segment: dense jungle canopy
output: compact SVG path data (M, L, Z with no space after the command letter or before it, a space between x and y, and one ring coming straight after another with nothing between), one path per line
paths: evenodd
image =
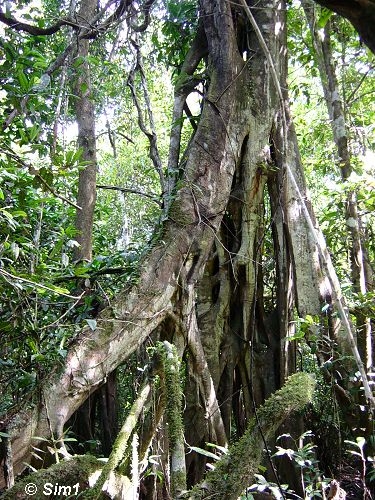
M0 498L237 499L342 499L373 499L375 486L374 372L375 152L374 101L375 1L285 0L25 0L0 3L0 431Z

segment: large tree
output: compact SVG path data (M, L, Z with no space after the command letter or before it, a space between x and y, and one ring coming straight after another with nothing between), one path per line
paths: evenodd
M122 291L71 343L63 366L41 381L39 402L26 407L8 422L6 429L10 435L14 470L19 473L30 458L33 436L62 440L66 422L84 402L112 373L150 338L174 344L177 355L185 361L185 401L183 434L169 434L173 473L186 470L191 485L204 475L205 459L197 454L188 454L182 467L183 439L193 447L208 442L227 446L235 428L238 436L244 434L257 406L284 384L288 376L296 370L296 349L290 339L295 332L295 316L320 316L323 309L322 328L344 355L353 354L362 376L364 372L338 282L308 199L296 136L288 107L286 40L286 6L283 0L232 3L225 0L201 0L196 8L195 34L186 40L190 45L180 65L174 93L173 119L168 164L161 177L164 209L150 249L140 262L137 281ZM85 21L84 30L78 29L78 51L88 50L87 40L99 36L116 23L126 18L136 57L135 69L128 80L137 106L134 82L135 73L144 78L136 33L144 30L149 20L150 1L145 1L141 8L145 23L135 25L133 2L118 2L113 14L103 20L99 14ZM195 88L201 95L201 114L183 151L181 126L187 97ZM162 417L166 398L161 398L160 407L144 432L143 441L150 442ZM30 27L2 14L0 19L14 29L32 32ZM159 167L154 130L148 133L152 161ZM66 18L49 30L68 25L77 30L77 20ZM265 244L274 265L271 271L266 268L263 251ZM216 491L219 498L231 498L243 484L237 483L227 497ZM336 385L337 394L347 401L346 387ZM35 28L35 35L49 35L48 31ZM272 287L276 291L272 301L267 294ZM142 127L143 110L138 109L139 122ZM326 362L326 353L320 352L321 363ZM374 403L367 384L366 397ZM341 321L332 313L336 309Z

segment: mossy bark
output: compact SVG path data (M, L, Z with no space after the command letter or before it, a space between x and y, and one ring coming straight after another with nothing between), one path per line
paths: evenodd
M165 383L166 405L166 410L168 426L168 437L170 445L171 467L170 476L172 497L175 498L184 490L186 490L186 470L185 457L184 434L184 428L182 416L182 393L180 377L180 361L179 361L176 348L168 342L164 341L161 351L164 367Z
M138 421L140 415L145 406L150 395L151 389L150 384L145 384L140 393L137 399L134 403L117 437L113 446L112 452L99 477L93 489L84 493L82 498L91 499L97 499L101 498L103 486L111 474L120 463L125 454L129 439Z
M220 460L214 470L208 473L205 480L182 497L186 499L193 500L207 498L225 500L237 499L245 488L253 482L254 474L258 472L258 467L261 463L262 451L264 447L263 437L266 439L272 436L285 419L293 412L302 410L312 399L315 383L310 375L303 373L297 373L288 378L285 385L271 396L257 412L257 418L252 418L244 435L230 448L229 453Z
M50 484L53 491L60 491L60 495L53 496L53 498L63 498L69 490L65 489L58 490L59 487L71 487L71 495L79 493L88 487L89 482L89 478L92 474L103 466L103 462L98 461L94 456L87 455L76 456L69 460L63 461L48 468L40 470L25 477L19 481L13 487L2 494L2 500L27 499L33 498L37 500L50 497L48 492L50 489L48 485Z

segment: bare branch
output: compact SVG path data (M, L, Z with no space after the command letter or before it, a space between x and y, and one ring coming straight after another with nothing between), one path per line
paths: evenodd
M158 198L156 194L150 194L131 188L125 188L117 186L105 185L97 185L97 188L110 190L114 190L119 191L125 193L130 193L139 195L150 199L156 203L161 207L161 202L159 198Z
M78 210L82 210L82 208L78 205L59 193L42 178L39 174L35 174L35 175L38 179L48 191L49 191L56 197L60 199Z
M23 31L28 33L32 35L38 36L51 35L57 32L64 26L70 26L77 29L77 24L74 20L69 18L65 18L61 19L51 26L47 28L42 28L22 22L11 16L7 16L4 12L0 11L0 22L6 25L15 31Z
M125 139L129 142L133 144L135 144L135 142L129 137L121 132L117 130L114 132L119 135Z
M147 28L150 22L150 10L155 1L156 0L146 0L142 6L141 8L141 12L142 12L144 16L144 20L143 23L138 26L132 23L131 27L134 32L144 32Z
M77 20L70 17L60 19L53 25L47 28L42 28L26 23L20 21L14 17L6 15L3 11L0 11L0 21L15 31L22 31L35 36L46 36L54 34L60 30L64 26L70 26L77 30L82 29L82 24L77 22ZM128 0L121 0L115 12L111 15L102 24L97 25L98 21L102 18L110 5L114 3L115 0L110 0L91 21L84 26L84 33L82 34L82 38L95 38L100 33L104 32L115 22L119 21L125 12L129 2Z
M165 181L162 163L159 152L157 142L157 138L151 105L148 93L147 86L142 64L142 58L139 45L132 39L132 44L136 51L136 63L134 68L130 71L127 83L128 87L130 88L134 104L136 108L138 116L138 123L141 130L147 137L149 141L150 147L149 155L158 174L162 191L164 194L165 190ZM134 86L134 78L137 71L138 71L141 77L141 83L149 122L150 130L146 126L143 116L141 105Z
M62 291L57 289L54 289L48 286L30 280L23 277L12 274L8 272L3 269L0 269L0 275L1 275L5 278L8 283L13 284L8 280L15 280L23 282L34 286L37 288L41 288L62 296L76 300L80 299L82 297L80 296L73 296Z

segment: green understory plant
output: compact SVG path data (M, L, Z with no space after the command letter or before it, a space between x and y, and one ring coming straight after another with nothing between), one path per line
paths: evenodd
M269 481L261 474L256 474L257 482L249 487L249 491L265 492L269 492L277 499L285 498L285 495L292 495L292 498L303 500L308 500L318 498L324 498L324 492L330 481L330 478L324 478L315 455L315 450L316 446L310 440L313 436L312 431L306 431L296 440L289 434L283 434L277 437L277 441L284 439L292 440L292 448L285 448L280 446L276 446L277 450L273 457L287 456L292 462L299 473L302 487L303 495L302 497L293 492L286 484L279 485Z
M366 456L365 449L367 443L365 437L361 436L357 436L355 441L347 440L343 441L350 447L347 449L347 453L355 457L359 457L361 468L360 466L361 481L365 492L367 488L366 481L366 476L368 481L368 482L374 484L375 482L375 457L371 456ZM371 438L375 438L375 436L371 436Z

